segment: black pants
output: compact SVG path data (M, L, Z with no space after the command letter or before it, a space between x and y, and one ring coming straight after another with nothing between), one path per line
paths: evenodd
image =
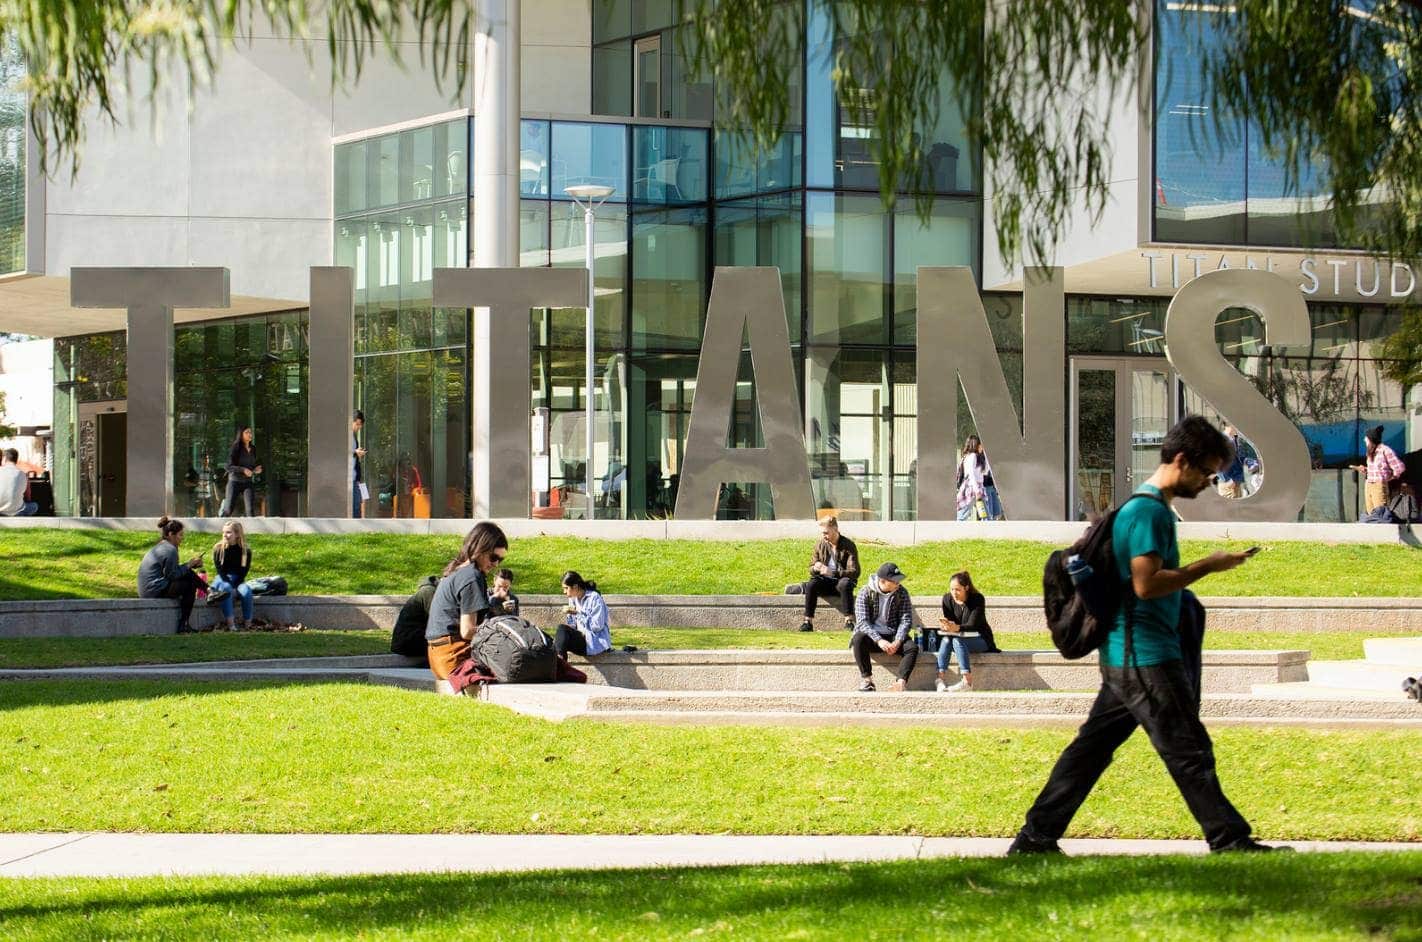
M569 652L587 657L587 642L585 637L579 630L563 625L558 627L554 639L555 649L560 657L566 658Z
M850 642L861 677L872 677L871 653L879 652L878 637L857 631ZM906 637L900 649L901 660L897 674L898 679L905 680L912 674L919 652L918 646L912 639Z
M245 516L253 516L253 508L254 488L250 479L239 481L235 475L228 478L225 498L219 510L219 516L235 515L237 496L241 495L245 509Z
M802 585L805 600L804 607L805 619L812 619L815 615L818 597L834 598L838 596L841 612L847 616L853 616L855 583L849 578L836 579L821 575L816 575Z
M1086 720L1060 758L1026 818L1021 835L1036 844L1059 840L1072 818L1112 760L1114 753L1139 725L1144 728L1213 850L1251 835L1251 827L1224 794L1217 776L1212 742L1198 715L1198 693L1182 661L1176 660L1157 665L1126 668L1102 667L1103 684Z
M181 575L170 582L162 593L162 597L178 599L180 603L180 613L179 625L188 624L194 604L197 586L197 577L191 570L185 570Z

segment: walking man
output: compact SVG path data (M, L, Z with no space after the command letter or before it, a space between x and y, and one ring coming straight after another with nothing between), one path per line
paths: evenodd
M1189 676L1179 630L1182 590L1203 576L1236 568L1248 558L1245 553L1218 552L1181 567L1171 501L1194 498L1212 483L1234 456L1227 439L1202 416L1189 416L1169 431L1162 444L1160 466L1130 501L1117 514L1111 535L1122 599L1116 622L1100 652L1102 686L1087 718L1057 762L1008 853L1060 853L1058 841L1116 752L1138 726L1144 728L1213 850L1267 851L1276 849L1253 840L1250 825L1226 798L1217 776L1211 740L1198 715L1198 678ZM1130 624L1130 664L1127 660L1126 625Z
M840 533L836 516L827 516L820 521L821 539L815 548L810 569L810 579L800 586L805 597L804 620L799 631L812 632L818 597L838 598L840 610L845 617L845 629L854 629L854 609L855 589L860 572L860 565L856 546L853 541Z
M366 449L361 446L359 437L364 425L364 418L362 410L355 410L352 422L352 438L353 442L352 457L352 519L361 519L365 497L363 493L364 485L362 461L366 454Z

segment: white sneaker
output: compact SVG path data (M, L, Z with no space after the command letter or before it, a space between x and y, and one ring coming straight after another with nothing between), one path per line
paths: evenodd
M941 677L936 679L935 684L935 688L936 692L941 693L947 692L949 688Z
M960 681L946 688L946 692L954 693L973 690L971 686L967 680L960 680Z

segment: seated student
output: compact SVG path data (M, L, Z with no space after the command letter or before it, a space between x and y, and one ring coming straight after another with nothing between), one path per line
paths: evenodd
M906 577L895 563L886 561L858 594L855 606L855 628L850 643L861 678L858 690L862 692L875 691L870 656L875 649L886 654L901 656L897 679L890 689L896 692L903 691L916 663L919 648L909 635L912 619L912 608L908 592L901 586Z
M596 582L585 580L575 571L564 572L561 582L564 595L570 599L565 624L558 627L554 639L555 650L564 659L570 651L586 657L592 657L609 650L611 646L608 608L601 595L596 589Z
M202 555L198 554L182 565L178 560L178 548L184 537L184 525L179 521L171 519L165 515L157 523L161 540L147 552L139 566L137 582L139 598L172 598L180 601L180 613L176 632L180 634L193 633L190 617L200 579L197 574L203 567Z
M226 592L219 602L229 631L246 628L253 616L253 592L245 580L250 568L252 556L251 551L245 542L245 534L242 525L233 519L223 525L222 537L214 546L211 553L217 578L210 589L215 592ZM241 599L242 619L240 625L234 622L234 595Z
M505 568L499 570L489 596L493 614L519 614L520 604L518 597L512 591L512 586L514 575L511 569Z
M390 648L392 653L428 661L428 650L425 635L432 601L440 580L438 576L431 575L419 584L413 595L402 604L393 628Z
M998 651L985 615L985 598L974 586L967 570L954 574L950 581L950 591L943 596L940 639L937 650L937 675L935 687L938 692L956 692L972 689L969 653L990 653ZM951 654L957 654L961 677L958 683L948 687L944 678Z
M484 521L475 525L466 536L459 552L447 566L431 601L426 633L427 655L432 675L443 681L470 656L470 643L479 625L491 614L486 575L501 564L508 552L507 537L495 523Z
M0 496L0 516L32 516L38 514L38 502L25 499L29 485L27 473L18 466L19 456L17 449L9 448L0 453Z
M839 598L840 610L845 614L845 628L850 630L854 628L853 609L855 588L860 572L860 566L856 544L840 533L836 516L827 516L820 521L821 539L815 548L810 569L810 578L798 588L805 596L803 623L799 631L813 631L813 621L819 597Z

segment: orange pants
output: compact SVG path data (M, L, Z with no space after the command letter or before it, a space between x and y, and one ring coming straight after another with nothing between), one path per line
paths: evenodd
M459 664L470 656L470 642L451 634L447 640L428 644L427 649L430 668L434 676L440 680L446 680Z

